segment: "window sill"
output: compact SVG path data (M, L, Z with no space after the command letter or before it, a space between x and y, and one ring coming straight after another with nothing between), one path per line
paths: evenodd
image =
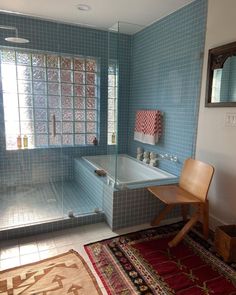
M92 144L89 144L85 145L76 145L60 146L52 146L36 147L21 148L17 148L5 149L7 152L24 151L31 150L29 151L34 150L40 150L53 149L57 149L74 148L86 148L90 147L90 148L94 146L94 147L96 146Z

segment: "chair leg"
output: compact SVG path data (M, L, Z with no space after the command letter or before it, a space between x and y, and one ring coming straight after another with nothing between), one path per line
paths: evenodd
M207 199L206 202L201 206L202 208L201 207L202 215L202 220L203 230L203 234L205 239L208 239L209 233L209 203Z
M182 204L181 207L181 211L183 219L183 221L186 221L187 220L188 212L189 210L187 209L189 209L188 205Z
M164 219L167 214L171 211L174 206L173 204L169 204L165 206L165 207L159 214L156 218L152 220L151 225L152 226L157 226L160 222L160 221Z
M169 247L173 247L177 245L184 237L189 231L192 227L198 220L200 216L201 210L199 205L197 211L193 214L191 218L178 233L172 240L168 243Z

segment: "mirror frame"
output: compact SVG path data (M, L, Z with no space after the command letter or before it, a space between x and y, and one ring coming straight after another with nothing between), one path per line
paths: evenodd
M228 57L235 56L236 56L236 42L232 42L215 48L210 49L208 55L207 79L206 88L206 92L205 107L236 107L236 102L214 102L214 104L211 100L212 89L213 75L214 69L218 69L223 68L224 64Z

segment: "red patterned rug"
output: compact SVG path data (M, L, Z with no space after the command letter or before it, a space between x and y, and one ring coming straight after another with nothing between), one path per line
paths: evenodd
M168 243L179 229L182 227L182 223L177 223L172 225L141 231L86 245L85 248L96 271L109 294L131 295L132 294L146 294L144 295L157 294L202 295L221 294L219 295L236 294L236 267L234 264L228 265L221 260L221 258L215 255L211 241L206 242L195 231L191 231L181 243L177 247L169 248Z

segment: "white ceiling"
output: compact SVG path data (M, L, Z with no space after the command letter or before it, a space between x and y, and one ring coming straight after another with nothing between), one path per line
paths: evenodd
M171 13L194 1L192 0L16 0L12 1L6 0L1 0L0 5L0 10L32 16L69 23L94 27L98 29L107 29L109 28L119 21L137 24L141 26L139 29L127 26L122 26L122 33L132 33L139 30L141 27L145 27ZM77 9L78 4L86 4L90 6L92 10L85 12Z

